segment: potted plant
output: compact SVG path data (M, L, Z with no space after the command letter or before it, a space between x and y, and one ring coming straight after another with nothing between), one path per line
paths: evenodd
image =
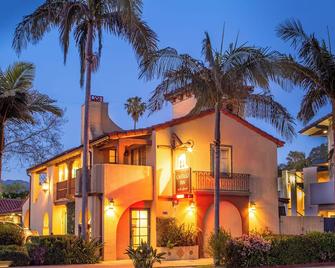
M179 224L175 218L157 218L157 248L158 252L166 252L166 260L182 260L199 259L199 247L197 241L197 237L198 233L196 229L191 225Z

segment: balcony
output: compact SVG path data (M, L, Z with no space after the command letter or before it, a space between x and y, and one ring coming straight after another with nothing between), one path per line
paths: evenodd
M250 190L249 186L250 174L233 173L226 176L225 175L221 176L220 181L220 192L232 193L249 194ZM193 191L197 192L202 191L214 191L215 185L214 179L210 171L193 171L192 178L192 187Z
M57 201L67 199L73 197L75 193L75 178L71 178L71 179L64 181L58 182L56 183L55 192L55 201Z
M334 181L327 181L329 182L316 183L312 183L310 184L311 204L314 205L324 205L335 204L335 186Z

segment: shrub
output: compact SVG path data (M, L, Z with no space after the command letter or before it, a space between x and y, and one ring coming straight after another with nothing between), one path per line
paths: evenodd
M133 249L130 245L128 248L125 253L132 261L135 268L152 268L155 262L161 263L161 262L164 258L165 253L157 253L157 250L152 248L148 243L145 243L141 242L141 245L135 249Z
M243 235L242 237L234 239L229 240L227 244L226 267L251 267L255 266L256 267L268 264L268 258L269 252L271 248L271 242L267 241L260 236L256 235Z
M165 247L172 248L176 246L192 246L197 245L197 231L190 225L178 224L176 218L157 218L157 246L161 247Z
M25 238L24 229L19 226L15 224L11 223L4 222L0 222L0 245L18 245L20 246L24 244Z
M96 263L100 261L99 250L102 248L102 244L96 240L86 241L80 238L73 236L66 235L62 236L35 236L30 238L30 242L27 245L28 252L32 262L32 264L38 265L45 264L43 265L60 264L77 264Z
M304 264L312 263L333 262L335 261L335 233L320 233L314 232L304 235L270 235L263 238L258 235L245 235L239 238L233 238L227 243L226 256L226 263L227 267L248 267L268 265L281 265Z
M0 246L0 261L10 261L12 262L11 266L25 266L29 265L30 261L26 248L23 246L11 245L8 245L4 246Z
M230 241L231 237L230 233L227 232L221 228L220 228L218 233L216 236L214 232L210 235L208 242L208 252L213 258L215 266L219 266L224 265L226 259L227 253L227 243Z

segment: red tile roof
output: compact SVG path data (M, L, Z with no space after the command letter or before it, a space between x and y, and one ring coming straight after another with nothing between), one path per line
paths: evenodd
M14 199L0 199L0 214L5 214L17 212L21 212L22 211L22 207L25 201L26 200Z

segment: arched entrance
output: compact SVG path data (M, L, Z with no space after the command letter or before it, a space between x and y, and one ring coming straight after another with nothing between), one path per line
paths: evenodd
M45 213L43 219L43 227L42 234L45 235L49 235L49 217L48 213Z
M240 213L236 207L232 203L225 201L220 201L220 226L225 230L231 233L232 237L237 237L242 235L242 219ZM214 205L212 204L207 210L205 214L203 225L203 232L204 244L207 245L207 241L214 229Z

